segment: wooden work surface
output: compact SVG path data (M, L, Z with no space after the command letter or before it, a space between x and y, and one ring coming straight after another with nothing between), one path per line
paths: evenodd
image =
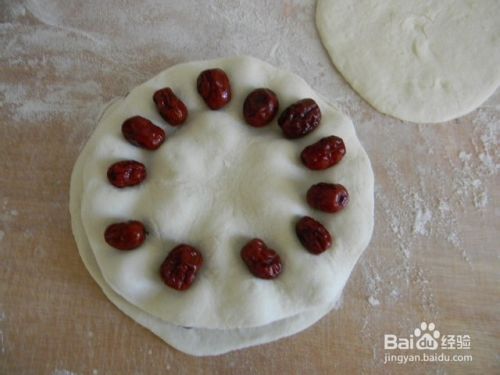
M329 61L314 27L314 1L105 1L4 1L0 7L0 277L0 373L65 375L86 374L262 374L451 373L500 374L500 292L498 143L500 96L498 92L478 110L450 123L427 125L405 123L377 113L348 86ZM303 76L316 90L352 118L361 140L371 158L376 178L376 218L373 239L351 276L338 309L307 330L280 341L215 357L197 358L176 351L123 314L108 301L84 267L72 235L68 208L70 175L77 156L96 125L96 118L105 103L177 62L243 54L252 55ZM407 338L422 321L433 322L442 335L471 336L471 350L447 350L446 354L471 354L473 362L384 364L384 333ZM419 350L400 351L395 354L419 354Z

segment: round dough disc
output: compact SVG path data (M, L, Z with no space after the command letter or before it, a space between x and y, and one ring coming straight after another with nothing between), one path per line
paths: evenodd
M151 315L147 312L140 309L127 301L112 289L103 278L85 234L80 215L72 215L72 228L78 247L80 255L89 272L108 298L124 313L140 324L148 329L175 348L188 354L196 356L209 356L223 354L227 352L269 342L297 333L313 324L335 307L337 299L326 305L311 309L303 313L275 322L260 327L222 330L222 329L187 328L169 323ZM86 158L83 152L77 162L72 177L71 185L70 208L71 212L81 212L81 195L83 186L82 167Z
M500 84L500 3L496 0L442 0L438 1L390 0L383 1L373 0L318 0L316 14L316 21L321 39L336 67L355 90L374 107L379 111L404 120L420 123L427 122L442 122L459 117L475 109L491 95Z
M76 163L71 184L71 209L73 229L80 253L88 269L107 295L120 309L179 349L197 355L209 355L269 341L292 334L312 324L329 311L336 302L357 260L369 242L373 227L373 173L367 156L357 138L351 121L326 103L300 78L252 58L242 57L183 64L170 68L135 89L107 110ZM241 113L244 99L249 92L258 87L269 87L278 94L282 108L304 97L312 97L320 106L324 117L319 128L302 140L285 140L275 122L266 128L256 129L244 124ZM183 293L165 286L159 276L159 266L170 250L178 243L190 243L203 253L204 264L191 288ZM279 252L284 264L284 272L273 281L257 279L249 273L238 255L243 243L258 236ZM303 167L298 156L303 147L331 134L343 137L348 152L340 164L325 171L310 171ZM196 78L201 71L213 67L224 68L231 81L234 99L222 110L210 112L196 92ZM306 204L304 195L309 186L320 181L342 183L350 192L350 206L335 215L313 211ZM167 130L168 139L157 151L151 152L130 145L121 134L121 125L125 119L139 114ZM146 224L150 236L140 248L131 252L120 252L108 246L103 239L104 230L111 222L139 219ZM314 256L303 249L293 230L296 219L305 215L313 216L322 222L335 237L334 247L319 256ZM152 100L155 90L170 86L189 108L188 122L177 129L168 126L157 113ZM147 165L148 177L140 186L116 190L106 179L107 166L120 159L135 159Z

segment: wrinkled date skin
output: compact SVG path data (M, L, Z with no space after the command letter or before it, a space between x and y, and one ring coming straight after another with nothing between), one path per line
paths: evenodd
M245 121L250 125L254 127L262 127L270 123L275 117L279 109L279 102L277 96L272 90L264 88L260 88L251 92L247 97L244 102L243 112Z
M147 232L143 224L138 221L129 221L127 222L115 223L108 226L105 231L104 237L106 242L113 247L120 250L133 250L141 246L145 239Z
M321 118L321 112L319 107L313 99L307 98L298 101L285 109L278 119L278 123L282 130L286 138L293 139L302 137L310 133L319 126Z
M300 219L296 224L295 230L298 237L303 246L311 253L316 255L325 251L331 247L332 243L332 238L329 232L321 223L310 217L306 216Z
M323 170L331 167L340 162L346 153L346 149L343 141L341 138L334 136L330 136L321 139L317 142L304 148L301 154L301 160L306 167L312 170Z
M136 146L150 150L155 150L159 148L166 138L165 132L160 128L147 119L140 116L134 116L125 121L122 126L122 133L127 141Z
M349 195L347 189L343 186L339 184L323 183L319 183L310 187L307 193L307 202L311 207L325 212L332 213L338 212L347 206L349 201Z
M267 279L273 279L279 276L282 271L282 264L279 255L273 250L267 247L263 241L259 239L253 239L243 247L240 255L251 273L258 278Z
M147 174L145 166L141 163L137 161L133 160L124 160L113 164L108 168L107 175L109 182L114 186L120 188L128 187L137 185L141 183L146 178Z
M197 88L198 92L210 109L215 110L221 109L231 101L231 88L229 79L223 70L217 68L215 69L211 69L201 72L197 80Z
M165 284L170 287L179 291L183 291L189 289L195 279L196 275L203 263L203 258L200 252L195 248L189 245L181 244L172 249L160 267L160 275Z
M188 111L184 103L173 93L172 89L167 87L159 90L155 92L153 96L153 100L159 113L165 121L174 126L182 125L186 120L188 115Z

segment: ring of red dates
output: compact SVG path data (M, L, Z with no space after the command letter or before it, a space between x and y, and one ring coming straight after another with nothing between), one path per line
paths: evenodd
M171 250L160 267L160 276L167 286L180 291L187 290L192 284L203 263L202 253L193 246L186 244L179 244ZM303 137L314 131L320 125L321 112L317 103L311 98L304 98L288 106L279 116L277 122L284 136L289 139L295 139ZM262 239L254 238L244 245L240 254L243 262L255 277L263 279L273 279L279 276L284 268L277 250L270 249ZM332 167L341 161L347 151L342 138L332 135L321 139L303 149L300 155L300 159L304 166L311 170L324 170ZM243 118L249 126L260 128L270 124L278 114L279 108L278 96L269 88L258 88L248 93L243 106ZM230 81L227 75L222 69L217 68L203 71L199 74L196 89L210 110L220 110L230 103L232 95ZM147 119L140 116L135 116L126 120L122 125L122 134L131 145L152 151L157 150L167 138L165 131ZM311 208L327 213L333 214L345 208L350 200L347 189L339 184L321 182L310 187L306 194L306 201ZM111 246L121 251L129 251L139 248L145 240L148 233L143 223L135 219L109 225L104 232L105 241ZM304 216L297 221L295 227L297 238L306 251L317 256L332 247L333 237L321 222L309 216ZM154 92L152 99L161 117L172 126L181 126L188 118L188 110L181 98L177 97L171 88L166 87ZM107 175L109 182L117 188L122 189L138 185L147 178L146 166L138 161L132 160L121 160L108 167Z

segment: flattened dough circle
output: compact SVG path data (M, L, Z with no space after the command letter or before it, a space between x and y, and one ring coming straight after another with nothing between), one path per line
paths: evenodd
M121 310L177 348L194 355L211 355L278 339L304 329L319 319L334 306L357 260L369 242L373 226L373 175L368 157L356 137L351 121L327 104L300 78L248 56L176 65L132 90L126 98L117 101L107 110L76 163L71 182L71 212L73 229L81 256L90 272L106 294ZM275 123L264 129L255 129L243 124L241 113L243 100L253 88L270 87L278 94L282 108L303 97L313 97L323 110L322 124L315 132L299 141L285 140ZM201 250L206 261L193 286L186 292L180 293L164 286L158 275L159 263L177 242L192 243ZM271 282L254 278L240 262L239 250L248 237L262 237L281 253L286 269L279 278ZM338 166L323 172L308 171L300 163L298 156L304 146L333 133L344 139L349 152ZM226 109L216 112L208 111L196 92L195 83L198 72L211 67L221 67L229 75L233 89L233 99ZM309 185L319 181L341 182L352 192L349 208L336 215L313 212L307 207L303 196ZM145 244L133 252L123 253L110 248L103 240L103 229L111 222L130 218L140 219L146 223L151 234ZM293 220L305 214L320 218L336 238L335 247L317 258L303 250L293 231ZM121 136L120 128L123 120L134 115L140 115L167 129L168 139L158 151L150 152L131 146ZM177 130L167 126L157 114L151 99L154 90L168 85L184 100L190 111L188 122ZM108 185L105 169L114 161L129 158L139 160L148 167L148 179L138 187L120 190ZM225 196L216 198L221 190ZM260 183L251 185L254 178Z
M428 0L422 1L402 0L318 0L316 14L316 24L323 43L337 69L357 92L380 112L405 120L420 123L431 123L442 122L456 118L468 113L480 106L500 85L500 2L496 0Z

